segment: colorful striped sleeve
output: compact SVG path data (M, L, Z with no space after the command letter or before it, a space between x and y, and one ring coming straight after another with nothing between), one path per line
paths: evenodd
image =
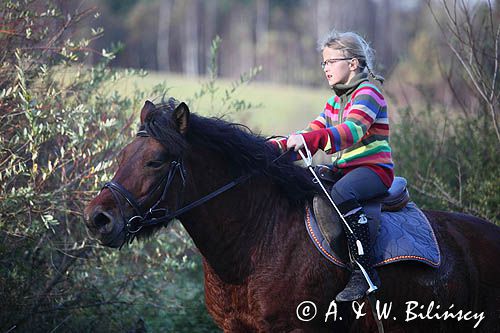
M326 128L326 119L325 114L332 111L332 106L327 101L324 111L317 117L312 121L308 124L306 128L300 131L298 131L294 134L300 134L307 133L321 129ZM270 140L282 151L286 150L287 144L287 138L283 138L275 140Z
M361 141L361 140L371 126L375 121L379 112L386 107L386 103L382 95L373 86L367 85L362 87L353 94L349 111L343 123L339 125L323 128L302 134L308 147L313 154L318 150L323 150L327 153L335 152L349 147Z
M296 132L296 134L299 134L306 133L325 128L327 123L325 114L329 112L331 112L332 106L328 103L327 103L323 112L321 112L319 116L309 123L306 128L300 131Z

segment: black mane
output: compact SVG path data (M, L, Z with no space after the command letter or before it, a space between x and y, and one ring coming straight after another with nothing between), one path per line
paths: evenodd
M219 118L209 118L190 113L188 129L186 136L180 134L172 118L172 109L170 105L162 104L156 106L156 110L149 114L141 128L145 130L153 137L161 142L164 146L168 148L170 153L176 155L181 154L188 145L199 146L224 156L228 161L234 171L234 177L252 172L268 176L281 190L282 194L294 203L303 203L313 197L317 189L311 181L311 177L307 170L293 164L289 154L272 163L281 154L277 148L266 140L266 138L254 133L247 127L240 124L228 122Z

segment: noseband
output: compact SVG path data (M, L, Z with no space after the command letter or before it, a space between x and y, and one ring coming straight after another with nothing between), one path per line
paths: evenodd
M160 203L166 200L170 186L178 173L182 181L181 194L178 198L177 208L178 207L186 184L186 172L181 158L179 157L172 161L168 172L160 181L140 202L124 187L120 183L113 181L108 182L104 184L103 189L108 188L111 192L114 199L119 208L120 214L124 222L125 234L125 239L122 245L128 242L131 243L139 231L146 226L159 224L158 219L163 220L172 215L168 208L159 208ZM151 201L151 199L163 184L163 190L157 201L148 209L143 209L144 203ZM122 197L132 208L135 214L127 221L125 217L125 208L120 197ZM150 136L145 130L137 132L137 136L146 137ZM168 219L169 222L176 215Z
M111 192L119 208L121 216L124 221L125 234L125 238L124 242L132 242L136 235L143 227L158 224L158 220L165 220L168 216L173 215L167 220L170 221L177 214L170 214L169 208L158 208L159 204L165 200L170 186L176 174L179 173L182 181L182 187L181 194L185 186L185 171L182 162L174 160L171 164L169 171L159 184L165 184L163 188L162 194L156 202L147 210L143 210L141 204L135 199L133 195L120 184L114 181L107 182L102 188L108 188ZM136 214L126 221L123 204L119 197L120 195L133 209ZM154 194L160 186L156 186L140 203L147 202ZM179 203L181 196L178 196Z
M117 182L111 181L104 184L103 189L109 189L118 207L124 223L125 235L124 240L119 249L126 243L132 243L138 232L144 227L148 227L158 225L166 225L173 219L186 212L202 204L237 185L245 181L258 172L255 171L241 176L203 197L183 207L171 212L168 208L158 208L161 202L165 201L168 194L169 187L178 173L180 177L182 186L177 201L177 207L180 207L180 203L184 193L186 182L186 172L184 167L182 158L180 157L172 161L168 172L154 188L139 202L135 199L134 195ZM148 201L164 183L162 193L158 200L148 209L143 209L142 205ZM134 211L135 215L127 220L125 217L125 208L120 197L126 201ZM137 136L144 137L151 137L146 131L142 130L137 133ZM285 151L270 163L274 163L290 151Z

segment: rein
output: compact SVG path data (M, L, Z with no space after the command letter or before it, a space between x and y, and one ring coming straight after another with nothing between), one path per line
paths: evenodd
M170 186L176 175L179 174L182 182L181 194L178 198L177 208L184 192L186 183L186 172L184 167L182 158L180 157L172 161L168 172L147 196L139 202L135 199L134 195L117 182L113 181L105 183L102 189L108 189L112 192L113 197L119 208L120 214L124 222L125 235L124 241L120 247L120 250L125 243L131 244L140 230L144 227L160 225L165 225L173 219L199 206L247 180L259 172L255 171L239 177L197 200L186 205L171 212L168 208L157 208L161 202L165 200ZM142 208L142 204L150 199L161 186L164 182L164 185L161 196L150 208L145 211ZM120 200L120 196L131 206L134 211L135 215L127 220L124 213L124 206ZM144 137L151 137L145 130L137 132L137 136ZM288 150L281 154L270 163L273 164L287 154Z

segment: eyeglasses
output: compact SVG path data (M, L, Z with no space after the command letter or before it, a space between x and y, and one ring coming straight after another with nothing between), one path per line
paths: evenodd
M321 66L323 70L324 70L327 65L331 65L339 61L348 60L354 59L352 58L331 58L333 59L328 59L322 62L321 61Z

